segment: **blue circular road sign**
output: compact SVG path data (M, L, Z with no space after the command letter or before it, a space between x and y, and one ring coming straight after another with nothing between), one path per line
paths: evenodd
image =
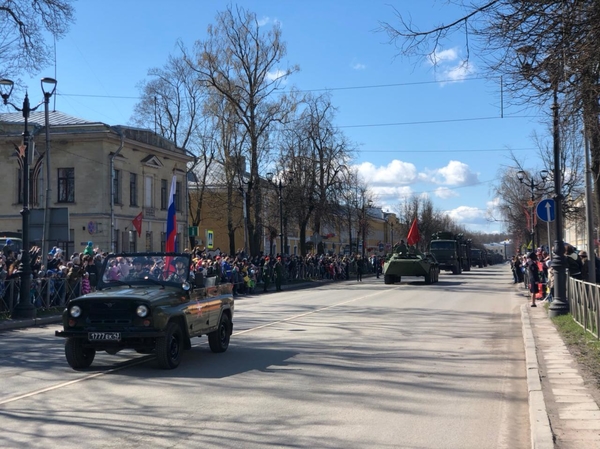
M544 199L538 203L536 209L536 213L539 218L543 221L547 222L551 222L555 220L555 201L552 199Z

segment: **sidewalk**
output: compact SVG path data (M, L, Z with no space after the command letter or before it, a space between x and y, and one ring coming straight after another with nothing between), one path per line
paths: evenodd
M537 449L555 448L564 449L600 449L600 410L594 396L599 397L595 385L584 381L575 358L571 355L541 302L537 308L531 308L527 302L521 306L521 311L526 357L532 448Z

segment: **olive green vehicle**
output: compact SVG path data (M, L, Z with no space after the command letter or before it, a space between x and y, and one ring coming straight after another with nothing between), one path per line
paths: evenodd
M203 279L197 275L190 275L191 255L174 253L130 253L126 254L111 254L105 259L98 277L97 291L70 300L63 314L63 331L56 331L56 336L65 338L65 353L68 364L75 370L88 368L92 363L97 351L104 351L113 355L124 349L131 349L144 354L155 354L160 368L175 369L181 362L183 350L191 348L191 338L207 335L210 349L215 353L225 352L228 348L233 327L234 303L231 284L215 285L215 277Z
M410 276L424 277L425 284L430 284L438 282L440 269L437 261L432 254L424 254L412 247L407 249L396 247L393 254L386 260L383 267L384 283L389 284L400 282L403 277Z

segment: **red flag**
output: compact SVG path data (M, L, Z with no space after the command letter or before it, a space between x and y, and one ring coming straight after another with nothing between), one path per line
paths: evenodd
M140 212L132 221L134 227L138 233L139 238L141 236L142 226L143 212Z
M410 228L407 238L407 244L410 245L415 245L419 242L420 238L417 221L417 219L415 218Z

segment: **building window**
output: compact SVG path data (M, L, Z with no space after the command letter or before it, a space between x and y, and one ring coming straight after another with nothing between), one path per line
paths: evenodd
M121 174L120 170L113 169L113 200L114 204L120 204L121 202L121 196L119 187L120 185L120 180Z
M128 243L129 243L128 247L128 251L132 253L137 251L137 232L132 230L128 231Z
M181 182L176 182L176 190L174 199L175 207L176 211L181 211Z
M161 210L166 210L168 206L167 180L165 179L161 179Z
M152 208L153 206L153 180L152 176L145 176L144 197L144 207L148 208Z
M74 168L58 168L58 202L69 203L74 203Z
M135 173L130 173L130 206L136 206L138 205L137 198L137 174Z
M146 233L145 246L145 250L148 252L152 252L153 250L153 244L152 233L151 231L147 231Z

